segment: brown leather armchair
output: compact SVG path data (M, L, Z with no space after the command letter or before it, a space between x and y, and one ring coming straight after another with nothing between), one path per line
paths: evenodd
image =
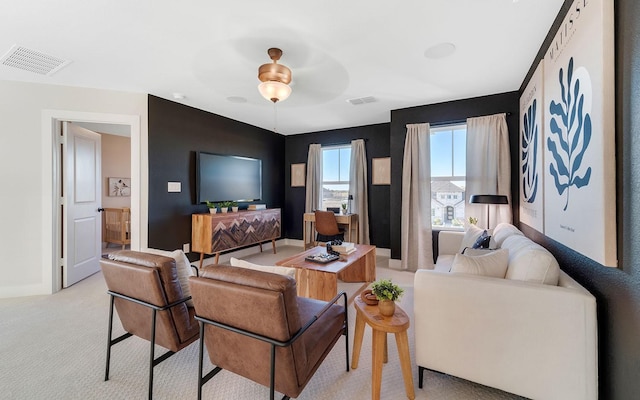
M315 227L317 234L316 241L326 242L336 240L344 240L344 232L339 229L336 218L334 213L330 211L315 210Z
M200 277L190 277L189 282L196 310L196 318L200 323L200 350L198 392L198 400L202 395L202 386L222 369L230 371L270 388L270 399L274 399L274 391L284 393L283 400L298 396L341 336L345 336L346 371L349 370L347 297L344 291L328 302L296 296L296 281L291 277L236 267L219 265L205 268L200 271ZM206 344L209 357L215 368L203 377L203 348ZM336 304L341 296L345 305Z
M110 304L107 355L105 373L105 381L109 380L109 371L112 346L133 335L150 341L150 351L148 393L148 398L152 400L153 384L153 367L193 342L199 337L198 323L194 318L196 310L185 303L191 297L184 297L178 278L175 260L171 258L152 254L124 250L109 254L110 259L102 259L100 263L110 297ZM126 333L112 340L113 311L114 304ZM154 350L155 343L170 350L155 359Z

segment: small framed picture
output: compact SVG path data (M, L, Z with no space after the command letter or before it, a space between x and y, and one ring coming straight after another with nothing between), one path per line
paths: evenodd
M390 156L385 158L372 158L372 185L391 185L391 177L390 168L391 166L390 161Z
M108 196L113 197L126 197L131 196L131 178L126 178L108 177Z
M300 163L298 164L291 164L291 187L305 187L305 163Z

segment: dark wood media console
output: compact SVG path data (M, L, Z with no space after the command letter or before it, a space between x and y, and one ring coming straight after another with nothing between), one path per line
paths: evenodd
M192 214L192 251L200 253L200 267L202 267L204 254L216 254L215 263L218 263L220 252L255 244L259 244L262 252L262 243L271 240L274 254L276 253L275 240L281 236L281 209L271 209L209 214Z

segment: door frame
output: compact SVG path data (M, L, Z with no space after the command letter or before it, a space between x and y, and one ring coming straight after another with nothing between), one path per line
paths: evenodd
M61 268L58 264L57 249L61 246L57 234L61 228L62 222L57 211L60 204L56 189L60 183L58 141L56 135L58 131L56 127L61 121L115 124L129 125L131 134L131 250L137 250L146 246L148 235L146 228L147 222L147 216L142 214L146 207L147 198L141 192L142 179L141 168L142 164L141 155L141 147L142 143L140 115L115 114L58 110L42 110L42 131L43 135L42 158L43 177L51 176L51 179L43 179L42 218L42 266L43 286L50 288L50 294L58 291L62 284Z

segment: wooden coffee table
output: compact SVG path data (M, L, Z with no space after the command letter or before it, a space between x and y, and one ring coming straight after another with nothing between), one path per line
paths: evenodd
M337 280L339 279L344 282L365 282L356 294L365 288L369 282L374 282L376 275L375 267L376 247L371 245L361 245L355 244L356 251L337 260L324 264L306 261L307 256L326 253L326 247L315 247L306 251L288 258L278 261L276 265L296 268L296 279L298 295L327 301L332 299L337 293Z

